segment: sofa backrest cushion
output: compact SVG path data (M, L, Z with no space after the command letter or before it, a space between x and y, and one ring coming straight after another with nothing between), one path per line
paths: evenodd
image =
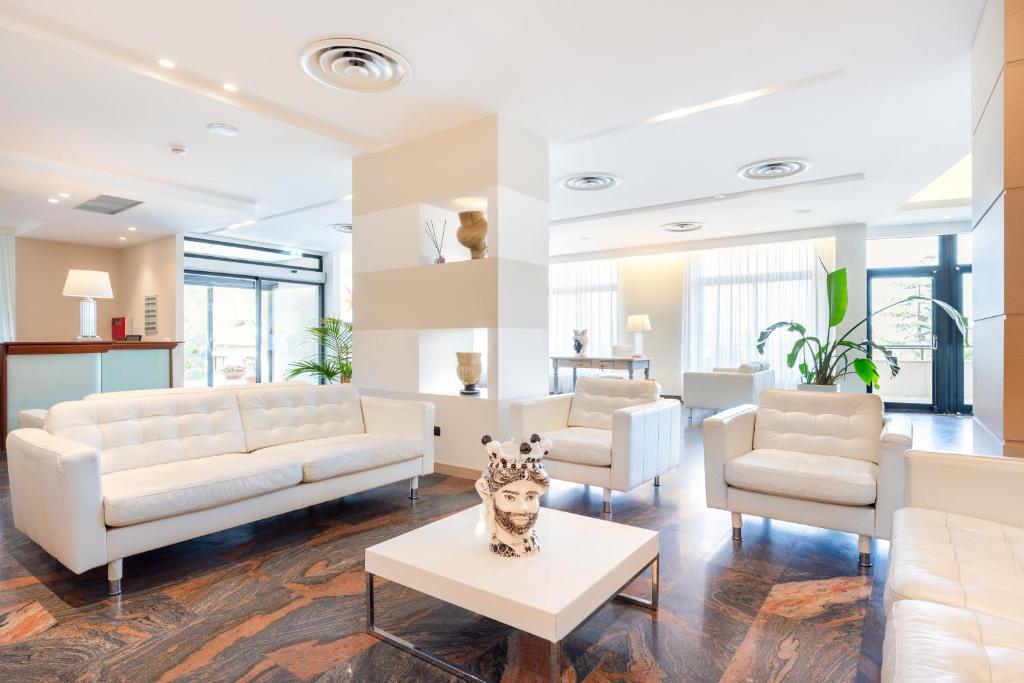
M262 388L257 387L236 392L244 428L247 447L250 452L266 447L325 437L365 432L360 400L355 387L350 384L329 384L325 385L293 385Z
M804 391L765 390L760 393L760 405L756 413L753 448L778 449L821 454L858 459L878 463L880 436L883 425L883 404L878 395L862 393L830 393Z
M582 377L577 380L574 396L571 403L568 421L568 427L584 427L611 430L614 411L626 407L658 401L660 395L660 386L653 380L626 380L614 378Z
M107 400L78 401L59 403L49 410L46 419L46 430L53 434L86 444L98 450L103 473L229 453L245 452L246 446L238 405L232 392L210 391Z

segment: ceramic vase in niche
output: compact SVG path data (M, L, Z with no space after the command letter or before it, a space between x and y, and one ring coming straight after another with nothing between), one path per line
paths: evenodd
M482 354L479 352L456 352L457 362L457 374L464 387L459 393L463 395L478 395L480 392L476 385L479 381L482 374L482 365L481 360Z
M472 259L483 259L486 254L486 237L488 226L486 218L482 211L463 211L458 214L460 223L456 236L460 244L470 249Z
M483 503L490 551L504 557L524 557L536 554L540 549L534 528L539 514L540 498L548 489L550 479L544 468L543 458L550 451L552 443L533 434L529 442L516 443L513 439L501 444L484 435L482 442L489 455L488 465L476 483L476 489Z
M587 328L582 330L573 330L573 348L577 357L585 357L587 354L588 336L588 332Z

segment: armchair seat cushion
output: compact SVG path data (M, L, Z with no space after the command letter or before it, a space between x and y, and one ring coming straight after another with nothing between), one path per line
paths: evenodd
M795 451L765 448L754 450L728 461L724 469L725 482L730 486L750 491L820 502L854 506L872 505L876 499L878 467L874 463L863 460Z
M545 457L552 460L592 466L605 467L611 467L612 431L608 430L584 427L570 427L547 432L541 436L551 440L553 445L551 450Z
M896 511L894 518L890 566L885 598L888 607L903 599L924 600L983 613L1024 624L1024 529L982 519L921 508L904 508Z
M1024 625L969 611L927 602L907 600L895 605L887 622L884 642L881 679L887 683L911 681L926 683L934 681L954 681L988 683L995 681L1019 681L1024 670Z
M172 462L112 472L102 476L104 520L107 526L127 526L220 506L293 486L302 480L302 468L298 463L254 454L235 453Z
M252 454L279 459L285 462L297 463L302 467L302 482L313 482L363 471L420 457L426 452L423 438L377 433L363 433L321 438L269 447L257 451Z

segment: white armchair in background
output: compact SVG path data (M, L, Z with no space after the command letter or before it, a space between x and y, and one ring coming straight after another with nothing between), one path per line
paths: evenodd
M894 511L904 505L905 453L912 445L911 421L902 415L883 417L883 401L875 394L825 394L817 392L766 390L760 394L761 406L743 405L713 416L704 421L706 495L708 507L732 511L733 539L741 540L742 513L859 534L860 565L870 566L870 538L890 539Z
M580 377L574 394L561 394L535 400L513 403L510 407L510 433L513 438L526 438L535 433L552 440L554 446L545 458L545 466L550 476L557 479L602 487L604 491L604 511L611 512L611 491L625 492L649 481L660 484L659 476L675 467L679 461L681 414L679 400L660 399L660 388L655 381L588 377Z
M683 405L687 409L691 422L694 409L709 409L719 411L745 404L757 404L760 391L775 387L775 373L766 362L755 361L742 364L736 368L715 367L711 372L688 372L683 374Z

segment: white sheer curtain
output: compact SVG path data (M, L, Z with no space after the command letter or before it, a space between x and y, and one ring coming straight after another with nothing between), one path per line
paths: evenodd
M618 315L618 268L615 261L593 261L576 263L552 264L549 268L549 347L551 355L573 355L573 330L588 330L588 356L609 356L612 352L612 346L617 343Z
M683 371L707 371L715 367L734 367L749 360L767 360L776 372L777 387L793 387L801 381L797 370L786 367L786 358L795 340L792 334L782 330L775 331L762 356L757 353L756 341L760 331L776 321L795 321L807 326L809 334L823 333L827 322L827 304L824 291L824 271L817 259L826 247L817 240L807 240L698 251L688 254L684 307Z
M15 340L15 238L13 234L0 234L0 342Z

